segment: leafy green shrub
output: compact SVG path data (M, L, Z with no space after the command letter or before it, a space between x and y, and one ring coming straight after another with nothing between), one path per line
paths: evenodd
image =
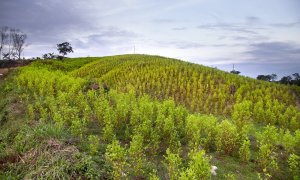
M146 166L146 158L144 152L143 138L141 135L137 134L132 137L132 141L130 143L130 147L128 151L128 154L130 158L130 164L134 164L133 168L132 166L133 171L133 175L136 177L142 177L144 174L144 166Z
M198 150L194 150L189 153L189 163L187 168L183 171L181 171L179 180L180 179L210 179L211 175L211 167L209 163L210 158L206 157L205 158L205 153L203 150L199 151Z
M295 179L295 180L300 178L300 158L299 156L295 154L291 154L288 159L288 162L289 170L292 175L293 179Z
M128 172L127 171L127 152L125 148L121 147L118 141L114 140L112 143L107 146L105 156L106 160L112 165L112 169L113 169L112 175L114 179L118 179L126 177Z
M258 143L262 145L264 144L268 144L273 145L278 144L279 136L278 138L279 133L278 135L278 129L274 126L272 126L268 125L264 127L262 132L258 132L257 135L257 139Z
M274 149L272 145L268 144L262 144L259 148L259 150L257 160L261 169L264 170L262 171L271 175L275 173L279 169L277 159L277 154L272 150Z
M200 146L204 148L208 151L211 151L215 149L217 130L217 120L216 118L212 116L198 115L190 115L187 117L186 124L186 136L189 142L189 146L193 149L193 148L197 148Z
M89 135L88 137L89 147L89 151L91 155L97 155L98 153L99 142L100 140L98 136L96 135Z
M243 162L248 162L250 158L251 153L250 148L250 143L249 139L245 139L242 144L242 145L239 150L239 156Z
M167 149L166 152L166 156L164 156L165 160L165 163L164 163L167 169L168 173L168 175L169 179L173 180L178 179L178 178L180 174L182 164L182 160L179 155L180 154L175 154L170 151L170 149Z
M234 122L238 129L239 130L240 130L246 125L252 122L252 102L250 101L243 101L243 102L235 104L234 106L233 115L232 113L232 118Z
M218 152L224 152L225 154L232 155L235 153L238 147L238 133L236 127L232 123L227 120L223 120L218 126L217 137L216 143Z

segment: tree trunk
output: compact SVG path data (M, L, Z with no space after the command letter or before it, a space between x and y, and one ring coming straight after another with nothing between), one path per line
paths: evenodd
M2 45L0 48L0 60L2 60Z
M18 53L18 60L21 60L21 50L19 50Z

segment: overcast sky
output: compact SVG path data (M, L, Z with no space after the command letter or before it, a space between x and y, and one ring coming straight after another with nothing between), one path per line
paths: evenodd
M28 35L28 45L24 51L25 56L39 56L48 52L56 52L56 44L69 40L75 52L69 55L73 57L86 56L100 56L133 53L135 45L136 53L143 54L152 54L177 58L187 61L215 67L225 70L231 70L233 62L237 70L241 71L243 75L254 77L260 74L276 73L280 76L300 72L300 0L294 0L0 0L0 26L8 26L20 29Z

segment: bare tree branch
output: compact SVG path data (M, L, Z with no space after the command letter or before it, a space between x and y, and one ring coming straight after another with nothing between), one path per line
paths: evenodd
M15 53L16 53L19 60L21 59L21 54L24 49L26 38L27 40L27 36L26 34L22 32L17 30L18 31L14 31L16 32L12 34L13 47L15 51Z
M1 27L0 30L0 60L3 58L1 58L3 47L4 49L5 44L9 43L8 42L8 38L9 36L8 31L9 33L9 28L7 27Z

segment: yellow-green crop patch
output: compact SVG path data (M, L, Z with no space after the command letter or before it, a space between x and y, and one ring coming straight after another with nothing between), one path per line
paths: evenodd
M157 56L137 55L122 55L98 58L67 59L63 61L39 61L21 69L9 79L0 84L1 92L0 107L9 111L0 111L1 124L0 143L0 179L8 179L124 179L260 179L258 178L291 179L299 177L300 135L300 113L297 108L291 87L272 83L268 83L227 73L219 70L181 61ZM13 104L23 110L23 116L19 117L7 108ZM2 121L2 116L15 118ZM211 170L217 165L216 176ZM230 92L232 85L236 89ZM8 101L10 97L14 97L12 101ZM9 122L19 122L14 124Z

